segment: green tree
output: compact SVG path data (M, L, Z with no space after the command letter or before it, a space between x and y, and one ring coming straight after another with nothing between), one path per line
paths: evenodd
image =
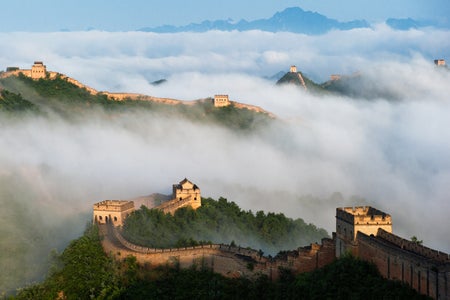
M418 245L422 245L423 244L423 240L417 240L419 239L415 236L412 236L411 239L412 242L418 244Z

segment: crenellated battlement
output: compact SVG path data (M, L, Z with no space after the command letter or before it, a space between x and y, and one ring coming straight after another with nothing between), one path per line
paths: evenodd
M356 250L354 243L357 237L357 232L362 232L369 235L376 235L379 228L381 228L389 232L392 232L392 220L390 215L372 207L368 206L360 206L356 207L342 207L336 209L336 237L337 235L336 244L336 255L338 258L342 254L348 251L355 252Z
M134 205L133 201L117 200L105 200L100 202L93 205L93 222L96 223L103 224L110 223L116 226L121 226L128 215L134 211Z
M392 233L392 217L388 214L369 206L361 206L357 207L345 207L336 209L336 257L348 252L363 259L374 263L385 278L400 280L409 285L420 293L424 294L436 299L449 299L450 293L450 285L447 279L450 272L450 258L448 254L428 248L418 243L397 236Z
M134 208L134 204L132 201L118 200L105 200L100 202L93 205L94 210L103 211L120 211Z
M338 208L336 212L336 217L351 224L357 225L368 224L373 224L377 225L382 224L392 224L392 220L390 215L383 212L379 210L369 206L360 206L358 207L348 207Z

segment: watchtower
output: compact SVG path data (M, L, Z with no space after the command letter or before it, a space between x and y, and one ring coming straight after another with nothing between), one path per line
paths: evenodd
M123 225L125 218L135 210L134 203L133 201L117 200L105 200L100 202L93 205L93 219L94 223L104 224L111 223L115 226L119 226Z
M438 59L434 60L435 65L438 66L445 66L446 64L446 63L444 59Z
M331 75L330 76L330 80L333 81L340 80L342 76L338 74L333 74Z
M217 107L224 107L230 105L229 96L227 95L215 95L214 98L214 106Z
M349 251L356 255L357 247L357 239L356 241L357 232L359 231L368 235L377 235L378 229L381 228L390 233L392 233L392 221L391 216L379 210L369 206L360 206L358 207L344 207L336 209L336 257L338 257L348 251Z
M46 67L43 63L42 61L35 61L31 69L31 77L32 79L36 79L45 78L46 76Z
M183 180L178 184L174 184L173 187L173 199L180 201L186 200L190 199L189 203L190 205L194 210L201 206L201 197L200 190L197 185L194 184L186 178Z
M294 65L293 64L290 68L290 73L297 73L297 67Z

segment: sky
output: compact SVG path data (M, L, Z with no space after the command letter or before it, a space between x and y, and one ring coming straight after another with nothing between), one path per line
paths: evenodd
M420 19L448 19L450 4L447 0L379 0L375 1L371 0L286 0L278 1L268 0L250 1L232 0L225 1L219 0L194 0L190 1L178 0L89 0L67 1L45 0L36 1L32 0L1 0L0 31L50 31L69 30L74 31L92 29L112 31L128 31L146 27L153 27L167 24L172 25L183 25L193 22L200 22L204 20L226 19L230 18L237 21L241 19L252 20L271 17L275 13L289 7L298 6L306 10L316 11L329 17L344 21L356 19L365 19L371 22L380 22L390 17L401 18L410 17Z

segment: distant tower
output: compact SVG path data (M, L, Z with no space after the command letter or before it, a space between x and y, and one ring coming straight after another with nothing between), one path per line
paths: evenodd
M340 80L342 76L338 74L334 74L330 75L331 82L332 81Z
M339 257L347 251L357 255L356 251L358 247L356 238L358 230L359 231L368 235L377 235L378 228L381 228L390 233L392 233L392 221L391 216L377 209L367 206L362 206L358 207L345 207L336 209L336 257Z
M290 73L297 73L297 67L294 65L293 64L290 68Z
M35 61L31 69L31 77L32 79L36 79L45 78L46 76L46 66L40 61Z
M445 66L446 64L446 63L444 59L438 59L434 60L435 65L438 66Z
M213 102L215 107L223 107L228 106L230 105L229 96L227 95L216 95L214 96L214 100Z

